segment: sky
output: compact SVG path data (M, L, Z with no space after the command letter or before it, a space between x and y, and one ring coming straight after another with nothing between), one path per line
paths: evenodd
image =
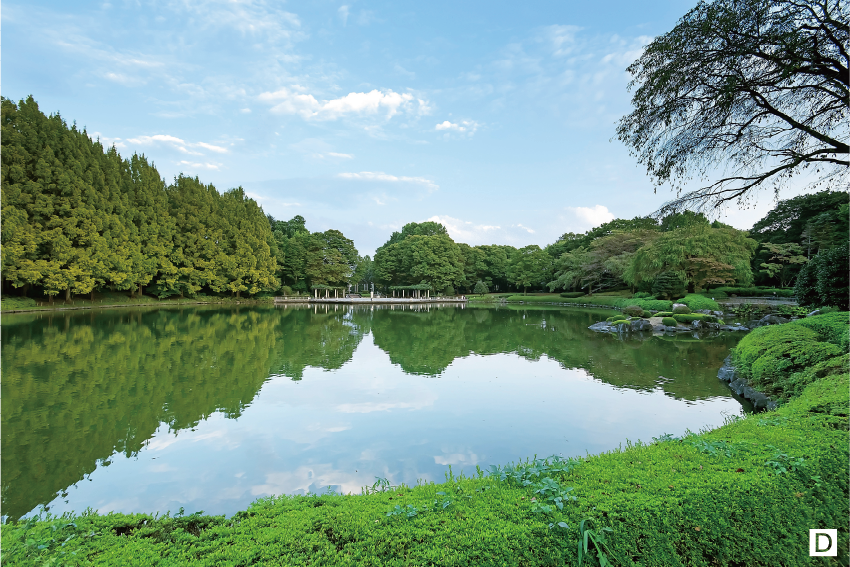
M354 241L361 254L370 254L406 223L430 220L442 222L456 241L472 244L547 245L566 232L582 232L612 219L648 215L675 195L666 187L655 190L644 169L615 137L616 121L630 110L628 66L653 37L670 30L697 1L683 0L584 2L421 2L208 0L84 1L4 0L2 12L2 95L16 101L32 94L44 113L57 113L126 156L146 154L167 181L182 173L224 190L241 185L274 218L304 217L311 232L337 228ZM730 206L716 218L747 230L775 204L773 192L767 189L746 207Z

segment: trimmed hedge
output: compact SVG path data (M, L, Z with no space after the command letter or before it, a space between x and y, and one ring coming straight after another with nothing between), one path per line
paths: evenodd
M672 311L663 311L655 314L656 317L672 317L673 315Z
M745 287L738 287L722 286L711 290L705 293L711 294L718 292L730 295L757 297L772 296L787 298L794 297L794 289L784 288Z
M679 322L675 319L671 317L664 317L662 320L662 324L666 326L677 326Z
M574 298L583 297L587 294L584 292L578 291L580 292L563 292L558 295L563 298Z
M684 324L688 324L698 320L708 322L715 323L719 320L714 316L705 314L694 313L690 314L674 314L672 317L677 321Z
M690 294L677 301L678 303L682 303L688 306L692 311L705 310L711 310L713 311L720 310L719 304L715 301L709 298L699 294Z

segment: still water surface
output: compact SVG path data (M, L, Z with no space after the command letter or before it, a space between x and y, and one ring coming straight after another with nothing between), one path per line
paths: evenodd
M626 339L593 333L586 328L611 312L533 306L400 308L301 307L142 309L9 315L2 317L2 514L16 519L45 504L54 513L92 508L105 512L199 511L233 514L261 496L334 490L356 493L382 476L393 484L443 480L450 464L455 474L536 455L577 456L609 450L632 440L720 425L726 415L748 411L715 376L736 337L727 335L697 342L693 337Z

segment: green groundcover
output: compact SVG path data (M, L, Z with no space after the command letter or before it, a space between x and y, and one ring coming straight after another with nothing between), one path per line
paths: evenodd
M744 373L784 402L776 411L729 419L725 426L676 438L667 435L648 443L628 442L611 452L575 460L535 459L480 471L474 478L447 477L445 483L395 487L380 482L358 494L264 498L230 518L204 515L96 514L57 517L47 515L2 526L2 565L401 565L571 565L746 566L848 565L848 378L846 360L848 313L834 313L754 332L743 339L733 355ZM837 558L809 558L809 529L839 529ZM797 364L784 360L798 353Z

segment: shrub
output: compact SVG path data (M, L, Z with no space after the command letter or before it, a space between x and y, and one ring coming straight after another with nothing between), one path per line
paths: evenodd
M489 290L487 286L483 281L479 280L476 284L473 290L473 293L477 294L481 294L481 295L489 293Z
M677 326L678 323L677 320L671 317L664 317L662 320L662 324L666 326Z
M654 280L652 288L652 293L657 297L667 299L671 299L685 295L686 291L686 283L674 272L667 271L659 274Z
M842 316L846 327L847 314L843 313L826 315L821 315L784 324L758 328L745 336L733 351L733 360L743 376L751 380L760 387L768 389L777 396L786 398L793 394L795 388L789 381L793 374L817 367L818 364L840 356L847 350L831 342L827 342L824 337L837 337L838 342L846 341L845 336L833 328L833 323L827 319L835 315Z
M280 290L280 291L284 296L288 296L293 295L293 291L291 287L287 286L282 286Z
M652 313L650 311L644 310L640 316L642 318L648 318L652 317Z
M635 305L647 310L671 310L672 306L672 302L667 300L637 299L616 299L613 304L617 307L624 308L630 305Z
M673 315L674 314L670 311L666 311L662 312L659 312L654 315L657 317L672 317Z
M702 295L696 294L690 294L677 301L688 306L692 311L705 310L711 310L713 311L720 310L719 304L715 301Z
M691 309L687 306L686 305L674 304L673 309L674 310L672 310L674 314L687 314L691 313Z
M685 324L687 324L697 320L714 323L718 321L716 317L712 315L700 314L674 314L673 318L679 322Z
M634 293L632 297L636 299L657 299L651 293L645 292L636 292L638 293Z
M577 292L563 292L558 295L563 298L575 298L582 297L586 295L585 293L580 291L575 291Z
M453 286L449 285L445 289L443 293L446 296L454 296L455 294L455 290Z
M607 321L605 322L612 323L619 321L626 321L630 319L627 316L620 314L609 317L605 320Z
M848 336L850 333L850 321L848 312L831 312L819 315L795 321L794 324L814 330L818 335L821 340L834 344L846 352L848 349Z
M755 287L743 287L721 286L704 293L713 297L725 297L729 295L756 297L771 297L775 295L777 297L794 297L794 289L777 288Z
M33 298L17 297L4 297L0 302L0 306L5 310L33 308L37 306L37 302Z
M633 317L641 317L643 313L644 309L640 306L636 305L629 305L624 308L623 311L626 315Z

